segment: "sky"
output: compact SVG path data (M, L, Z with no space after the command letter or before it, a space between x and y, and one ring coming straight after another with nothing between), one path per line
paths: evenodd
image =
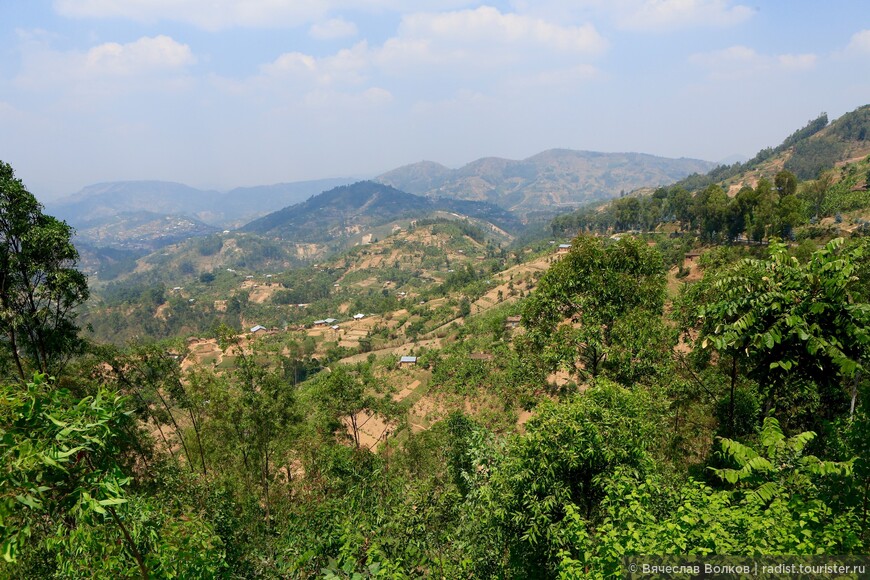
M640 153L721 161L735 155L751 157L761 148L774 145L824 111L832 119L870 102L870 17L865 0L752 0L525 0L482 2L459 0L0 0L0 160L10 163L31 192L44 200L72 193L89 184L108 181L158 179L217 189L332 177L369 177L405 164L429 159L454 168L487 155L521 159L550 148Z

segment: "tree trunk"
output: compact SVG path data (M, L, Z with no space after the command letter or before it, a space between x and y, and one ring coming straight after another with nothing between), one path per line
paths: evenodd
M149 575L147 567L141 554L135 544L126 527L117 515L116 512L112 506L106 506L116 524L121 530L127 544L138 564L143 580L149 580Z

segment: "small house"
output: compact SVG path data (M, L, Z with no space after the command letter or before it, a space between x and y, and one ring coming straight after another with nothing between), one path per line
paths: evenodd
M399 362L399 366L411 366L416 365L417 361L417 356L402 356Z
M337 319L333 318L327 318L323 320L323 323L327 325L332 325L336 323L337 321Z
M685 254L685 260L688 262L695 262L701 256L701 252L697 251L693 251Z
M559 254L565 254L569 252L571 248L571 244L558 244L556 253Z
M352 317L356 320L360 320L364 318L365 316L365 315L361 313L357 313Z
M521 320L521 315L515 315L513 316L509 316L506 318L505 325L506 328L516 328L520 324Z
M336 324L329 327L334 331L336 331L340 329L340 326Z
M262 331L266 331L267 330L264 326L260 325L256 325L250 328L250 333L255 334Z

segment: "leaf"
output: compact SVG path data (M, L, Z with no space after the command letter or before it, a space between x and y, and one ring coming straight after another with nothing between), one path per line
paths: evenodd
M16 554L17 550L16 549L15 543L16 538L13 536L5 539L2 546L2 555L4 560L8 563L15 563L17 559Z
M34 497L30 495L19 495L21 494L15 496L16 500L20 503L29 507L32 509L38 509L42 507L42 503L39 499Z
M64 428L68 427L68 423L63 422L53 417L49 414L48 413L44 413L45 418L46 417L53 423L57 426L63 429Z
M128 502L128 500L123 498L109 498L102 500L98 501L98 504L104 506L110 506L123 504Z

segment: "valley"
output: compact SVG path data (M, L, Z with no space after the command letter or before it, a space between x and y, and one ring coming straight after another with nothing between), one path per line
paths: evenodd
M74 238L71 226L46 214L6 164L2 164L4 264L3 317L1 451L9 466L0 479L0 527L11 578L84 577L89 567L111 576L235 578L612 577L624 566L622 554L861 555L870 544L863 506L870 492L867 475L868 384L864 368L870 358L870 154L870 105L832 121L820 117L747 162L710 168L685 159L665 173L660 159L552 150L521 162L488 158L454 171L430 162L404 167L374 180L335 184L240 223L229 210L213 223L192 204L183 213L155 201L151 212L119 203L103 216L96 204L123 197L115 185L84 194L77 211L93 213L93 226ZM609 173L567 186L581 163ZM182 189L163 184L169 201Z

